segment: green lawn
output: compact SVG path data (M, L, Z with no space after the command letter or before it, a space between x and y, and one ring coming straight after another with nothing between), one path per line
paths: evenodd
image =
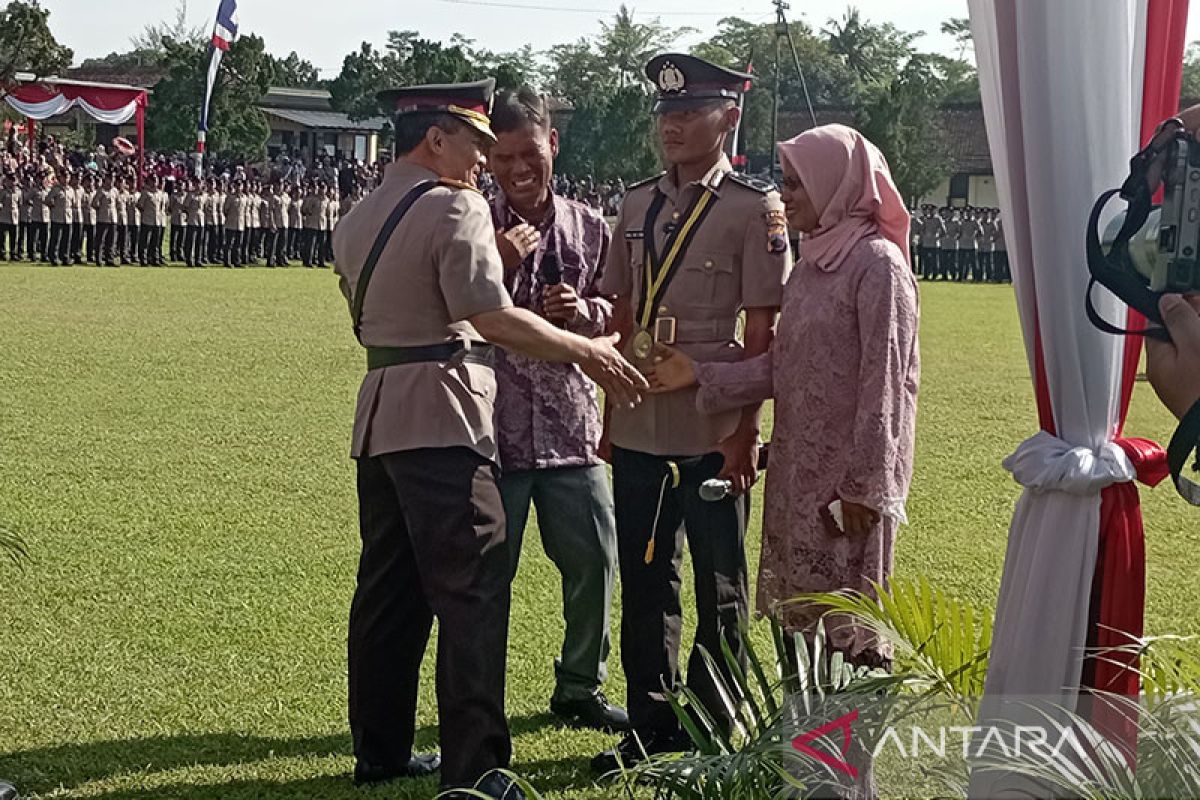
M348 437L362 361L331 273L305 270L60 269L7 266L0 268L0 525L26 537L34 559L22 572L0 564L0 774L38 798L417 798L432 795L433 783L359 792L344 777L352 764L345 724L345 625L357 553L356 511ZM1008 520L1018 491L999 461L1034 428L1034 410L1011 291L1001 286L924 286L924 366L916 480L897 559L900 573L922 574L972 601L991 604L997 591ZM532 534L514 593L508 703L515 733L516 767L554 798L602 798L613 793L591 784L586 759L611 741L610 736L561 730L545 714L560 635L557 577ZM1149 630L1198 633L1194 596L1200 525L1169 487L1144 493L1149 543ZM1173 425L1144 384L1139 387L1130 432L1166 440ZM431 678L423 695L421 745L435 743ZM618 655L610 694L623 697ZM883 785L885 795L903 797L906 787Z

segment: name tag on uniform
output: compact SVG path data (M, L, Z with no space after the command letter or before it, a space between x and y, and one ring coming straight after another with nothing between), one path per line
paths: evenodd
M645 239L644 231L640 230L626 230L624 236L626 241L640 241Z

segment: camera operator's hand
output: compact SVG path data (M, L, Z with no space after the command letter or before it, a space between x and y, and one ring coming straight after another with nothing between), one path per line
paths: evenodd
M618 348L620 337L619 333L592 339L589 357L578 363L584 373L604 390L608 402L631 408L642 402L641 393L649 388L644 376L622 356Z
M1188 108L1180 113L1179 117L1183 123L1186 130L1194 136L1200 131L1200 104Z
M516 269L528 255L536 250L540 243L540 233L529 224L520 224L507 231L497 233L496 237L497 245L503 265L506 270Z
M1164 295L1159 302L1160 311L1173 342L1164 342L1152 339L1146 340L1148 378L1165 406L1180 419L1200 400L1200 295L1193 295L1187 298L1179 295Z

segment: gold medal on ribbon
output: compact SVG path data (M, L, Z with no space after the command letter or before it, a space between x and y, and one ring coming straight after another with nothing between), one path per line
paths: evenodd
M653 351L654 341L653 337L648 330L643 330L638 331L633 338L632 343L632 350L635 357L642 361L648 360Z

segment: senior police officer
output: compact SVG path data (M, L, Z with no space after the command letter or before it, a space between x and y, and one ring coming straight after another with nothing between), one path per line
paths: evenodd
M394 112L397 159L389 168L382 185L341 221L335 236L336 266L358 338L367 349L368 370L359 394L352 450L357 461L362 551L349 631L349 708L358 783L427 774L437 767L437 757L412 755L419 669L434 617L439 621L437 684L443 787L479 786L486 796L519 799L524 795L495 769L507 766L512 753L504 702L510 575L503 510L497 485L496 440L492 420L496 386L488 341L528 357L579 364L615 404L634 405L646 381L615 349L616 336L590 340L560 329L529 311L514 308L507 292L488 205L474 185L493 137L488 120L494 83L412 87L380 93Z
M757 478L759 406L712 417L698 413L695 389L652 397L637 409L606 408L613 475L622 595L621 644L632 730L615 749L597 755L592 768L603 773L641 760L642 755L685 749L686 740L664 693L679 684L678 653L681 635L680 574L685 529L694 567L698 627L687 673L688 684L714 713L721 707L699 648L719 655L723 637L740 657L744 654L741 628L748 618L748 585L744 543L749 489ZM659 88L655 109L658 134L669 171L631 187L621 209L601 291L617 297L614 312L615 329L629 336L628 353L641 368L648 368L657 344L675 345L700 361L730 361L760 355L769 349L784 282L792 264L782 202L771 186L734 174L722 148L740 118L736 101L751 77L687 55L670 54L651 59L646 72ZM731 481L736 492L719 502L705 503L697 492L702 481L718 477ZM737 339L738 318L745 313L744 337Z

